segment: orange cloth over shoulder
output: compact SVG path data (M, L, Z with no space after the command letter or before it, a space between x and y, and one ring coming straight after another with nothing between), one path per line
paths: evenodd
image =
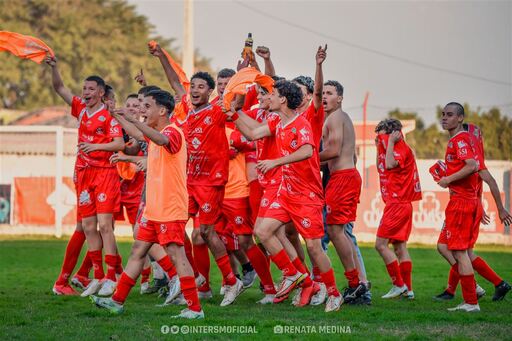
M223 102L226 109L230 109L230 105L234 98L236 94L246 94L248 86L255 83L266 89L270 92L272 89L274 81L271 77L263 74L256 69L252 67L248 67L241 70L234 75L230 80L226 86L223 96Z
M7 51L20 58L29 59L40 64L45 58L48 53L54 57L54 53L51 48L47 46L44 42L37 38L20 34L15 32L0 31L0 51Z

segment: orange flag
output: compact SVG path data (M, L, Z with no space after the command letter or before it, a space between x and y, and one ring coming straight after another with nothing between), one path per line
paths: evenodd
M256 69L252 67L248 67L241 70L234 75L230 80L226 86L223 96L223 102L226 109L230 109L230 105L236 94L246 94L248 86L254 83L256 83L270 92L272 89L274 81L270 76L264 75Z
M44 42L37 38L30 36L23 35L18 33L5 31L0 31L0 51L7 51L18 57L31 60L40 64L45 58L48 53L54 57L54 53L51 48L47 46Z

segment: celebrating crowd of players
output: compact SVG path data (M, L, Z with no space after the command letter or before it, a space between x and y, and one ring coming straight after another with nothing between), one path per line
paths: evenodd
M46 59L51 68L54 89L71 107L71 114L78 119L78 149L74 178L77 196L77 225L67 247L61 272L52 290L57 295L77 295L69 282L83 290L81 296L90 296L95 305L121 314L128 294L141 275L141 294L159 292L165 296L164 304L187 304L177 318L204 318L200 300L212 298L209 275L211 254L222 275L222 306L229 305L258 278L263 297L258 303L275 304L285 301L295 291L292 302L296 307L325 304L325 312L337 311L342 304L371 304L371 294L363 260L352 231L361 189L361 178L356 168L355 131L349 115L342 110L343 88L337 80L324 81L322 67L327 55L327 45L316 50L314 80L303 75L289 81L276 76L268 48L258 47L255 53L264 59L266 74L275 80L271 88L254 84L248 88L246 95L237 95L228 108L223 102L224 89L236 72L230 69L220 70L216 82L207 72L198 72L185 84L158 44L149 44L149 52L160 61L174 94L146 83L142 71L135 79L143 86L137 94L129 94L123 106L117 107L113 89L99 76L85 78L81 97L75 96L63 85L54 56ZM453 101L444 107L441 124L450 135L444 163L440 161L430 169L437 183L451 192L445 222L438 243L438 250L451 265L447 290L434 298L441 300L452 299L460 280L464 302L450 310L479 311L478 298L486 293L475 283L474 270L495 285L494 300L501 300L512 288L473 252L481 221L488 219L482 207L482 180L489 185L503 223L512 224L512 218L503 206L497 185L485 166L482 136L477 126L464 123L464 108ZM401 297L414 300L412 284L412 261L406 246L412 227L412 202L421 199L421 187L414 154L401 133L401 121L386 118L376 126L377 165L385 208L374 245L384 262L393 285L383 299ZM114 235L114 220L124 220L124 210L134 230L134 242L129 259L123 268ZM330 240L333 244L345 271L347 287L340 293L326 248ZM85 240L88 250L79 270L71 276ZM283 273L280 283L275 286L270 269L270 261ZM239 63L238 68L258 67L253 54ZM190 239L185 230L188 219L193 219L194 229ZM312 265L307 266L300 236L304 241ZM108 272L103 271L103 253ZM215 87L218 96L211 100Z

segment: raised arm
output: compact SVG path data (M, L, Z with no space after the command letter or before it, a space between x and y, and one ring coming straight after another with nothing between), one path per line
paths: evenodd
M392 169L398 166L399 164L397 160L395 159L394 155L394 151L395 143L399 141L401 138L401 134L397 131L395 131L390 134L388 141L388 145L386 151L386 169Z
M172 67L161 48L158 44L153 47L149 46L149 50L152 55L158 57L162 65L167 78L169 83L175 92L180 98L186 94L185 90L176 72Z
M264 74L272 77L275 76L275 69L272 61L270 55L270 49L264 46L258 46L256 50L256 54L262 58L264 59L265 68L264 72L266 73Z
M125 108L119 108L113 110L112 114L114 117L120 124L128 135L134 138L139 141L145 141L144 136L140 130L132 123L125 118L129 116L130 116L127 112Z
M319 45L316 55L316 61L315 82L313 96L313 103L316 112L322 105L322 101L323 83L324 82L323 77L323 72L322 65L326 58L327 43L323 49Z
M496 182L494 178L491 174L487 169L479 170L479 175L484 182L488 185L497 207L500 219L504 224L508 225L512 225L512 217L509 213L505 208L502 202L500 192Z
M238 110L237 113L227 112L226 114L231 117L237 127L240 131L248 140L252 141L260 139L267 136L271 136L271 133L267 123L260 123L250 117L241 110Z
M69 89L65 87L60 74L58 70L57 63L57 58L50 56L46 56L45 62L51 67L52 73L52 83L53 87L56 92L68 105L72 104L73 95Z

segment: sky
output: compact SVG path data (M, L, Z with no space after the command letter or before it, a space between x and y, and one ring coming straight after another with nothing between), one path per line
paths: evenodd
M241 1L232 0L218 1L194 1L194 46L204 56L210 58L212 67L216 70L226 67L235 68L248 32L253 34L254 46L264 45L270 48L277 74L289 78L303 74L313 77L315 69L315 53L319 45L328 44L327 57L323 67L325 79L338 80L345 88L343 108L355 120L362 120L362 101L369 92L368 119L377 120L385 117L388 111L397 108L418 112L427 123L435 122L436 106L456 101L487 109L496 105L508 116L512 116L512 1L471 2L461 1L442 2L432 1ZM183 1L127 0L155 26L155 34L175 39L175 47L182 47L183 38Z

